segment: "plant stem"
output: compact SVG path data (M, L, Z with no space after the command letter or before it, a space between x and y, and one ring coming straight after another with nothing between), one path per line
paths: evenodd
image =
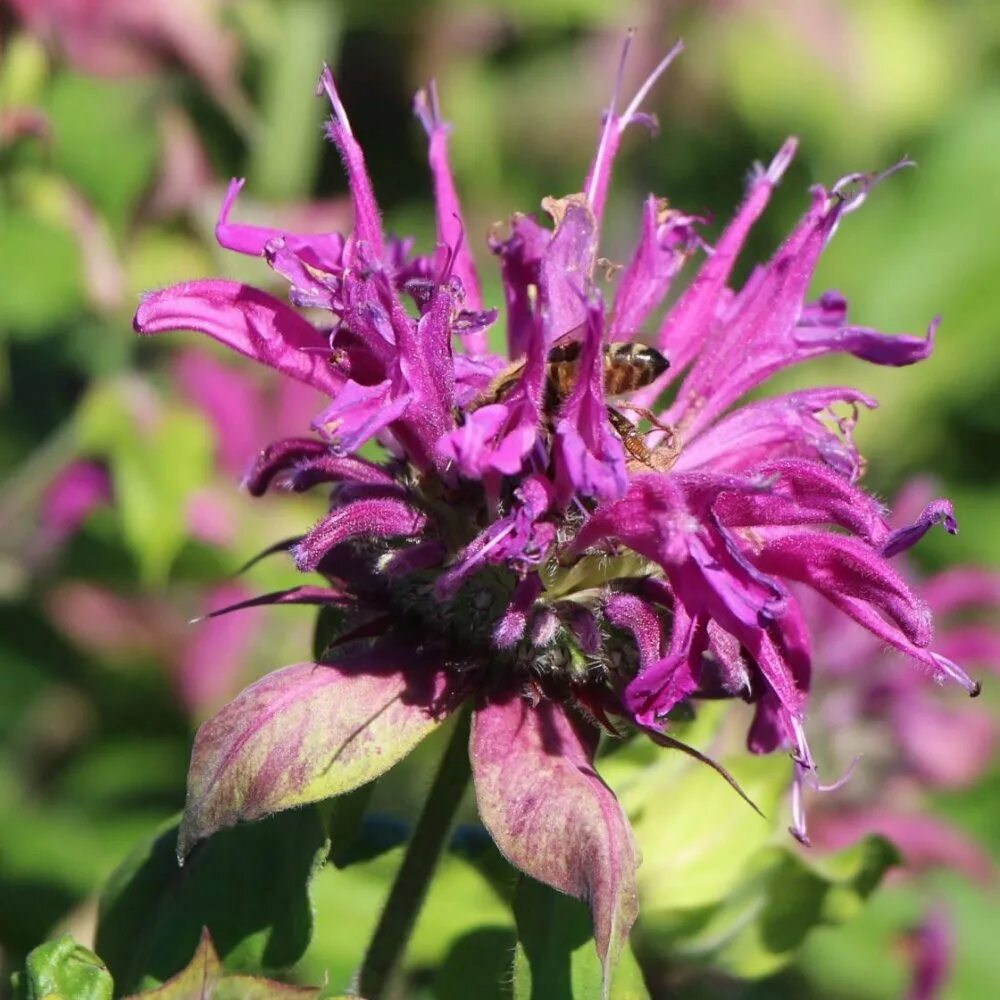
M366 1000L379 1000L402 959L433 874L443 849L456 812L468 784L470 773L468 750L470 723L470 706L465 706L460 712L419 818L358 974L357 993Z

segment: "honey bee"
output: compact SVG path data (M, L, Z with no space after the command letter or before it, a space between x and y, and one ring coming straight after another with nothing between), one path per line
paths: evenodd
M616 397L649 386L669 368L669 360L656 349L645 344L626 342L612 342L604 345L602 361L603 387L606 397ZM547 357L542 409L546 418L552 418L570 394L578 379L582 342L568 334L552 347ZM607 407L609 420L630 455L644 464L652 465L652 453L633 424L614 405ZM473 408L502 401L515 385L524 367L524 361L519 361L499 374L476 402ZM670 428L660 423L649 410L629 405L625 407L646 418L654 426L670 434Z

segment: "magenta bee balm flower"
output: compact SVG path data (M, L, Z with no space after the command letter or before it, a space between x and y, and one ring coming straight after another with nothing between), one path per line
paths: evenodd
M745 402L748 393L789 364L840 351L876 364L907 365L930 355L933 337L889 336L849 321L846 300L836 292L805 299L818 257L844 216L858 207L879 177L858 174L810 193L806 213L784 244L737 289L730 280L740 248L796 151L793 139L752 175L744 202L712 248L702 243L700 221L651 196L642 207L636 251L613 279L598 261L602 211L620 138L630 123L650 121L639 106L671 52L623 112L613 100L582 192L546 200L544 220L519 214L489 245L504 278L506 353L496 354L498 311L483 301L472 251L480 240L465 229L448 162L448 132L432 88L415 105L428 134L440 243L426 256L385 235L363 157L329 71L320 80L334 110L327 132L343 157L356 210L353 232L305 235L241 225L230 218L242 181L229 188L216 233L224 247L263 259L290 283L289 305L257 289L227 280L194 281L148 295L135 318L140 333L194 328L330 397L309 433L266 447L244 479L248 489L331 487L330 511L292 550L299 568L326 579L264 600L334 605L348 625L320 662L286 667L257 682L200 729L194 750L180 851L220 827L352 789L383 773L465 701L473 712L469 752L480 816L505 857L530 876L590 903L598 952L609 970L636 917L636 851L627 819L592 764L600 730L639 730L669 745L669 714L676 705L704 697L741 698L757 706L748 744L757 753L789 747L803 770L814 766L803 733L810 674L810 636L791 585L805 585L926 671L977 689L956 664L931 650L931 614L890 562L935 522L954 530L950 507L932 504L911 526L892 530L883 507L857 485L862 465L850 435L858 410L876 403L850 387L813 389ZM701 252L705 260L671 309L657 316L678 271ZM674 400L664 412L650 412L664 391ZM318 326L294 307L326 315Z

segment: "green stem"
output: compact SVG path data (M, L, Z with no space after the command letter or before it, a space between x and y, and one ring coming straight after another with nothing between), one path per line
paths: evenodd
M357 993L368 1000L379 1000L402 959L433 874L443 849L456 812L467 787L470 775L468 748L470 713L467 706L460 712L419 818L360 969Z

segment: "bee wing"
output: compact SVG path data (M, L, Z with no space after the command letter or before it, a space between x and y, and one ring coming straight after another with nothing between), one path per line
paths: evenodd
M562 334L553 341L549 351L548 358L549 363L571 362L577 360L582 347L583 332L585 328L585 323L580 325Z

